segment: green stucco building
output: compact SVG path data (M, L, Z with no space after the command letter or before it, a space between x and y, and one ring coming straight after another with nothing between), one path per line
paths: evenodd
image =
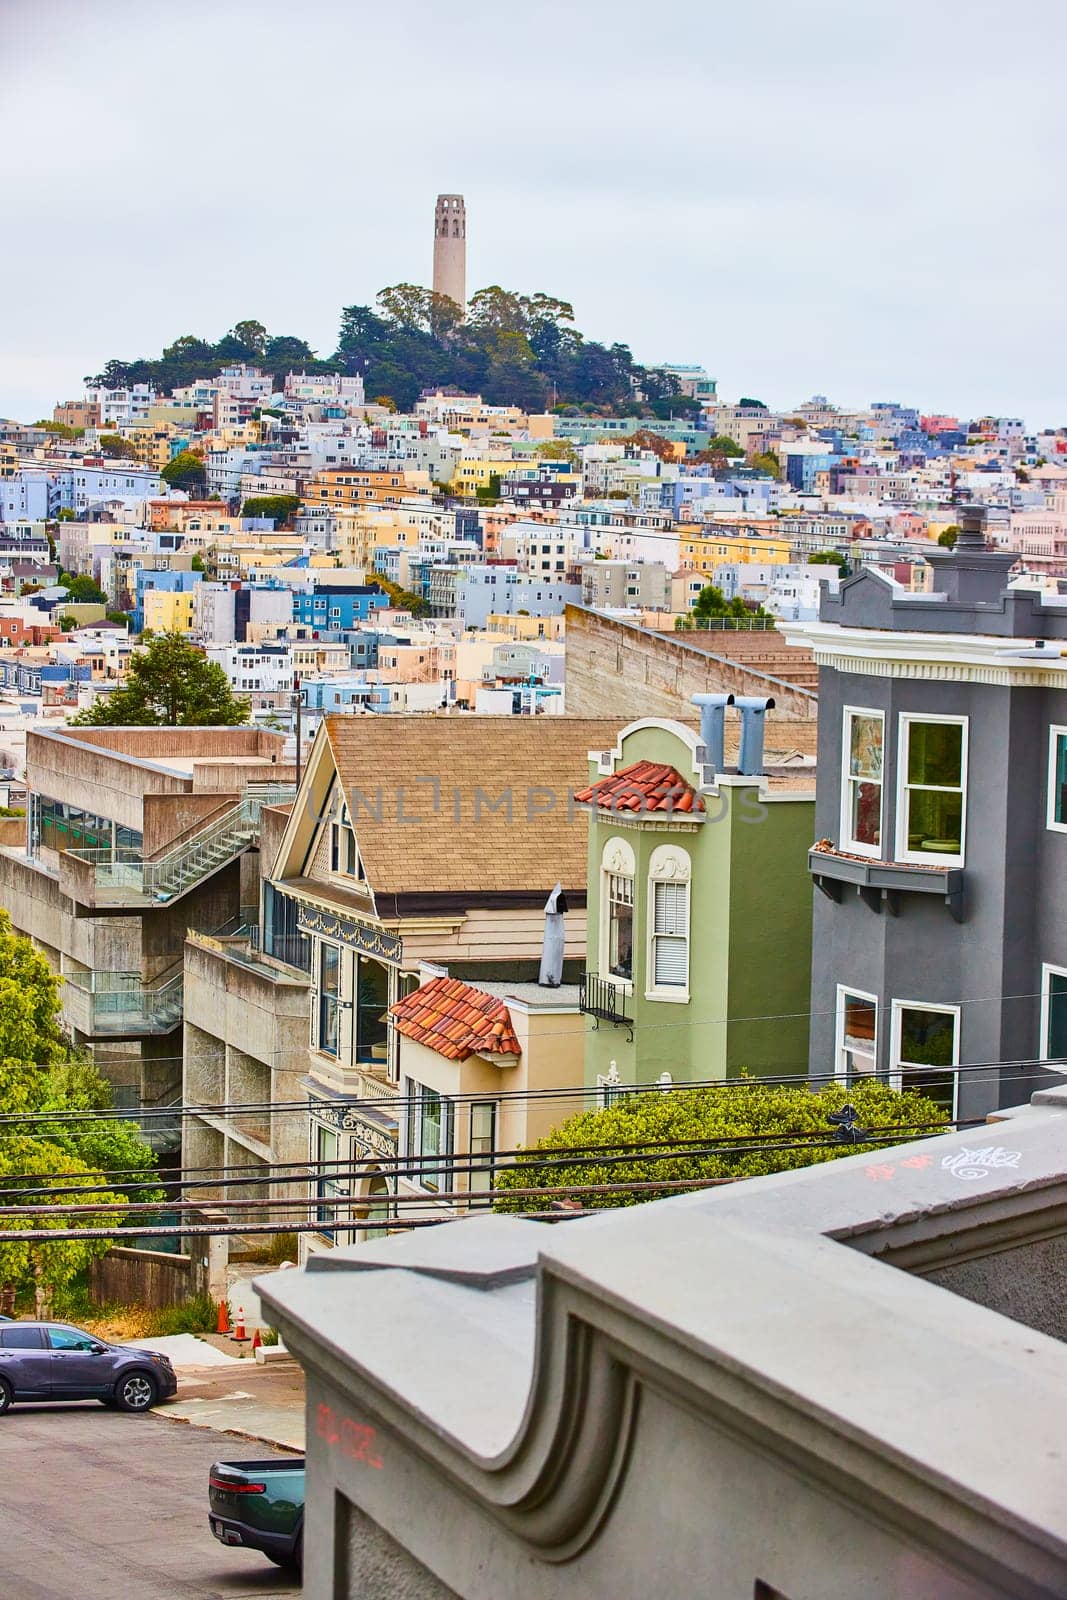
M608 1082L651 1083L667 1072L674 1083L718 1080L748 1071L757 1074L805 1073L807 1067L811 957L812 889L806 863L814 828L814 769L810 766L762 768L762 711L756 740L754 772L721 771L721 710L718 743L675 721L641 720L624 729L613 749L591 755L589 784L574 796L589 812L588 943L582 1006L587 1018L586 1079L591 1088Z

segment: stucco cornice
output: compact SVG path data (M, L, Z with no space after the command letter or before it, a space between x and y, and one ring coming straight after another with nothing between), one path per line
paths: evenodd
M1028 639L1011 640L1011 647L997 646L981 636L920 633L898 633L880 629L844 628L832 623L782 624L782 630L790 643L808 645L818 667L831 667L840 672L885 677L976 683L1005 687L1067 688L1067 657L1060 655L1055 645L1049 647L1046 660L1020 654L1035 647Z

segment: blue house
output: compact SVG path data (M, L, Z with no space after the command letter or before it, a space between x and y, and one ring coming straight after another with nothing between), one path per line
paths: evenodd
M324 585L311 591L295 591L293 597L293 622L320 631L340 631L353 628L360 622L368 619L374 610L386 608L390 605L388 596L378 585L370 585L335 587Z

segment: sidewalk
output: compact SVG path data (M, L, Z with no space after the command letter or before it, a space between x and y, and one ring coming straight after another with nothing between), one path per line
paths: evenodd
M155 1414L164 1419L212 1429L240 1438L302 1453L305 1446L305 1384L303 1371L295 1360L279 1361L263 1367L248 1359L239 1362L223 1358L224 1365L198 1368L177 1367L178 1391L175 1399L160 1406Z

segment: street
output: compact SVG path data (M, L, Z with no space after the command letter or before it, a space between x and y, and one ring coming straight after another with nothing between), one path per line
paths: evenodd
M207 1521L207 1472L216 1458L255 1459L280 1453L261 1444L166 1420L162 1415L128 1416L90 1402L65 1406L18 1406L0 1420L0 1496L4 1533L0 1555L0 1594L7 1600L215 1600L279 1600L301 1592L292 1575L273 1566L264 1555L224 1547L213 1539Z

